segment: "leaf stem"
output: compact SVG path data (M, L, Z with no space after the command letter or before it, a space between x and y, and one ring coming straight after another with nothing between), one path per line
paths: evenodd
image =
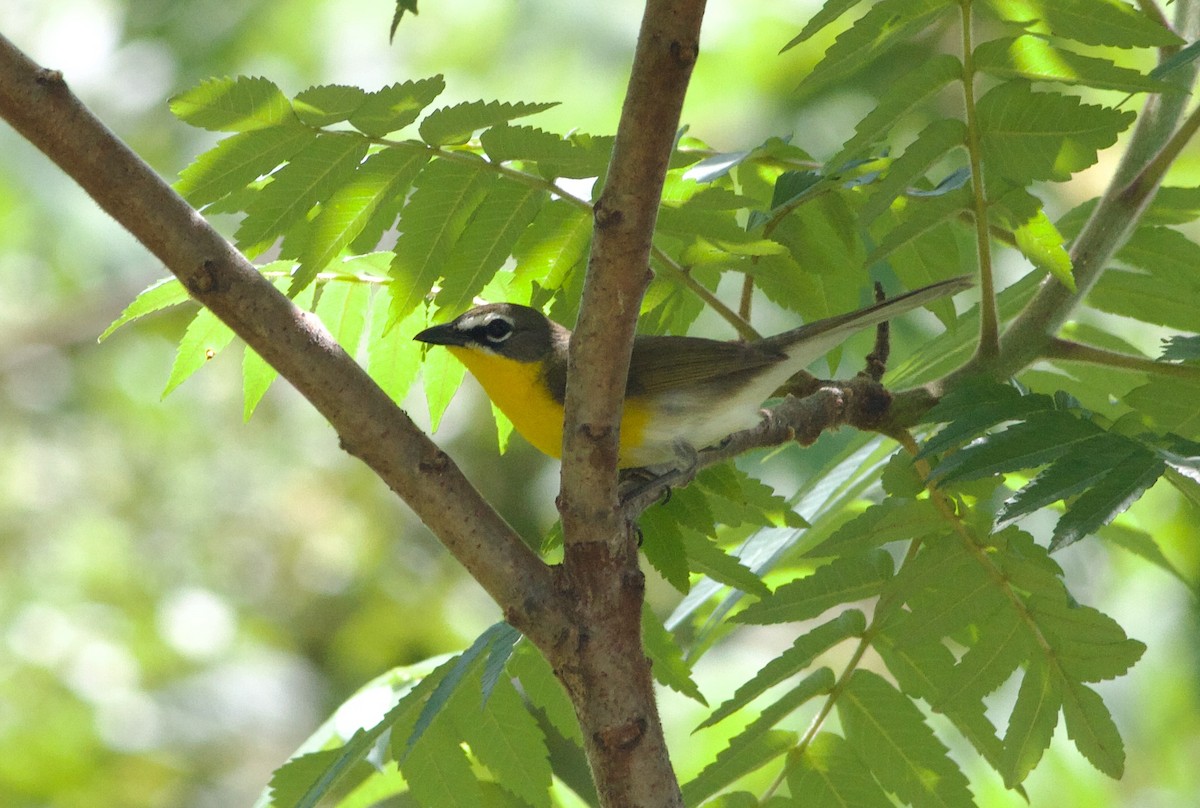
M972 17L971 0L961 0L962 15L963 97L967 129L967 149L970 168L977 253L979 266L981 294L980 307L980 339L977 351L978 358L990 359L999 355L999 326L994 275L992 267L988 207L985 192L979 122L977 117L975 91L975 72L972 37Z
M1162 362L1142 357L1119 353L1055 337L1049 342L1044 353L1044 358L1088 363L1155 375L1200 380L1200 366Z

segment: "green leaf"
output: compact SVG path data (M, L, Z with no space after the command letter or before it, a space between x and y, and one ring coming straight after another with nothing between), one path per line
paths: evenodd
M1063 457L1051 465L1005 502L998 516L1001 522L1009 521L1060 500L1065 500L1095 484L1111 473L1139 449L1138 444L1122 436L1103 432L1069 447Z
M171 98L169 103L172 113L190 125L214 131L246 132L281 125L292 119L292 108L286 97L274 83L263 77L242 77L235 78L210 79Z
M437 109L430 113L420 124L419 130L422 140L434 146L460 145L468 142L475 131L504 123L514 119L534 114L556 106L558 102L544 103L510 103L474 101Z
M1124 48L1176 46L1184 44L1182 39L1130 5L1119 0L1056 0L1038 5L1037 13L1043 23L1054 35L1090 45L1104 45Z
M651 661L654 678L661 684L706 706L707 702L692 677L692 672L672 634L665 628L648 604L643 604L642 619L642 638L646 653Z
M545 741L536 721L526 708L514 687L506 680L496 682L485 704L472 678L471 682L457 690L448 710L459 735L466 740L474 757L486 766L503 788L533 808L551 808L550 789L552 774Z
M310 127L322 127L348 120L351 115L361 107L368 97L366 92L358 87L342 85L322 85L309 88L296 95L292 102L293 109L301 122Z
M1009 721L1004 740L1002 776L1006 785L1011 788L1022 782L1039 761L1050 742L1057 723L1062 694L1058 681L1044 664L1030 664L1024 675Z
M847 638L861 635L866 629L866 621L862 612L851 608L827 622L798 637L791 647L759 669L753 676L738 687L732 697L723 703L696 728L701 729L715 724L738 711L770 688L795 675L810 665L816 657Z
M290 162L274 174L270 183L255 197L235 235L238 245L244 249L262 246L304 219L310 209L348 180L367 152L367 141L356 135L336 133L321 135L292 158Z
M592 233L592 218L588 211L562 199L549 201L515 244L513 252L516 262L516 281L525 285L536 283L544 288L553 289L561 285L568 274L582 267L586 259Z
M977 479L998 473L1009 472L1036 467L1055 461L1070 445L1089 440L1103 433L1101 429L1089 421L1066 412L1034 412L1021 422L1012 425L1003 431L985 436L941 460L930 475L930 480L947 481Z
M1021 420L1035 413L1054 409L1054 401L1048 396L1036 394L1025 395L1012 384L980 379L975 379L956 386L925 414L923 421L929 423L945 422L947 426L926 442L918 456L920 460L944 451L1000 423L1011 420Z
M263 397L273 382L278 377L278 372L263 359L248 344L244 348L242 369L243 373L243 420L247 423Z
M422 805L443 808L482 808L480 788L466 754L459 744L458 734L450 732L449 722L436 722L423 735L420 742L414 745L408 754L398 761L400 769L409 785L412 796Z
M421 345L413 340L414 335L427 326L427 313L425 307L418 307L389 329L390 315L386 297L378 292L372 302L372 314L367 346L367 366L369 374L394 401L403 402L420 370L422 357Z
M807 22L802 30L781 49L781 53L786 51L810 39L859 3L861 0L826 0L821 9Z
M393 42L396 31L405 13L410 12L414 15L418 15L417 4L417 0L397 0L389 30L389 45Z
M802 795L803 803L807 808L890 808L894 805L870 773L871 769L855 752L854 748L843 738L828 732L820 732L802 752L790 752L787 773L787 780L791 794L798 797Z
M453 246L446 260L447 271L436 300L439 310L457 312L469 307L473 299L502 267L511 254L520 237L546 201L547 195L543 190L514 182L499 181L492 184L485 197L475 209L463 233Z
M805 554L811 556L820 556L828 554L847 555L872 549L894 541L906 541L949 532L950 527L945 518L929 500L915 500L900 498L888 498L877 504L873 504L862 513L834 531L827 540Z
M848 743L884 787L907 803L930 806L974 806L967 779L948 755L948 751L928 726L917 706L880 676L860 669L853 673L837 708Z
M443 416L453 397L461 386L465 375L465 366L460 362L447 350L430 350L425 352L421 367L423 384L431 425L431 430L436 432Z
M812 672L773 703L769 705L731 741L731 745L738 743L749 743L752 738L762 735L809 700L817 696L830 693L836 685L836 678L831 668L823 667Z
M1012 232L1019 250L1035 267L1051 274L1070 290L1075 290L1072 264L1068 253L1064 246L1065 239L1041 207L1041 202L1022 188L1018 188L995 201L990 211L990 216L1006 229ZM1035 211L1031 216L1026 209Z
M899 224L884 236L867 257L866 262L869 265L882 261L899 248L907 245L943 225L947 220L957 216L970 205L970 189L964 186L945 194L918 200L909 200Z
M491 160L497 164L516 160L536 163L541 174L551 177L585 178L599 176L607 164L607 158L602 152L583 148L557 134L528 126L513 126L502 124L486 129L480 136L480 144Z
M349 118L349 123L364 134L374 137L381 137L404 128L416 120L420 114L445 88L444 78L439 74L432 77L390 85L368 95L364 101Z
M875 108L856 125L854 136L847 141L837 155L826 163L831 167L840 167L864 154L876 143L884 139L894 129L901 118L939 93L946 84L962 79L962 65L957 57L947 54L941 54L927 59L915 69L897 78Z
M682 532L677 521L662 508L650 508L641 515L639 525L643 535L642 550L647 560L663 577L669 583L680 592L686 594L690 586L688 564L683 545Z
M139 293L135 298L105 330L98 338L98 342L103 342L115 331L122 326L157 311L186 302L190 297L180 281L174 276L157 281Z
M1061 686L1063 715L1068 736L1075 744L1080 753L1096 768L1114 779L1120 779L1124 771L1125 755L1123 742L1111 714L1101 698L1095 691L1085 685L1065 680Z
M730 746L719 753L714 761L707 766L693 779L682 786L683 802L688 805L697 805L723 788L787 752L798 740L797 733L777 730L770 730L753 738L748 742Z
M956 119L943 118L930 123L905 150L903 154L892 162L881 179L874 183L872 194L862 208L860 213L864 221L869 223L888 210L893 201L918 180L936 162L944 158L948 152L963 145L966 138L966 125Z
M737 623L766 624L804 620L817 616L833 606L875 596L893 575L892 557L883 551L875 550L836 559L829 564L819 568L810 575L779 587L771 596L751 605L732 619Z
M913 615L912 622L904 634L896 639L898 644L920 643L938 640L966 626L988 618L994 611L1005 606L1004 596L974 554L966 550L961 539L927 542L916 558L903 566L890 589L890 594L907 602Z
M570 701L563 687L542 655L527 643L522 643L517 647L507 670L520 681L522 691L533 706L545 716L550 726L565 739L582 744L582 737L577 719Z
M370 300L370 290L365 284L337 281L331 281L323 285L315 312L334 338L351 357L355 357L366 325L367 311Z
M1164 338L1162 352L1158 359L1162 361L1178 361L1182 362L1193 361L1200 361L1200 336L1180 336Z
M1163 92L1173 89L1171 85L1135 70L1120 67L1107 59L1085 56L1054 46L1043 36L1027 34L982 42L975 50L975 66L980 71L1002 79L1019 78L1034 82L1052 82L1128 92Z
M995 610L990 617L979 624L978 635L956 666L937 702L931 706L938 710L946 710L947 706L955 702L976 703L999 688L1026 659L1032 639L1027 627L1013 609L1004 608Z
M359 730L343 745L333 749L308 753L292 759L275 771L270 781L271 799L270 805L279 808L315 808L343 778L354 775L365 777L374 770L364 759L387 726L378 726L369 730Z
M1124 402L1149 416L1158 430L1174 432L1191 439L1200 439L1200 408L1195 407L1195 402L1200 400L1200 380L1173 378L1154 378L1149 383L1135 389L1123 397Z
M497 178L480 164L438 159L430 163L415 180L415 189L402 213L401 234L397 240L390 272L394 280L392 291L392 318L399 321L419 304L446 270L446 259Z
M306 229L304 241L298 255L300 266L292 282L291 295L306 286L375 220L390 220L375 236L376 241L384 228L393 221L404 202L407 190L428 159L428 154L422 149L406 144L397 145L371 155L357 166L352 176L322 203L321 210Z
M1166 465L1158 456L1148 450L1142 449L1131 453L1119 468L1114 470L1102 480L1079 496L1056 525L1050 545L1052 551L1065 547L1089 535L1110 522L1136 501L1166 471Z
M1110 617L1091 607L1073 604L1064 598L1035 594L1029 601L1029 610L1040 631L1050 644L1055 662L1064 675L1076 681L1097 682L1116 678L1125 674L1144 654L1146 646L1139 641L1128 638L1120 625Z
M762 596L770 595L770 591L760 578L712 540L698 531L684 530L682 534L683 544L690 570L704 575L713 580L737 588L746 593Z
M811 95L853 74L875 60L895 46L908 40L954 9L954 5L941 0L883 0L874 5L848 29L840 34L826 52L823 58L811 71L799 88L801 95Z
M208 308L200 309L187 328L181 341L165 388L162 394L164 398L201 367L216 356L233 338L233 331L222 322Z
M1194 270L1200 260L1200 246L1175 229L1163 227L1143 227L1136 230L1116 256L1121 260L1144 271L1138 273L1117 269L1106 271L1087 298L1088 304L1103 311L1186 331L1194 331L1198 325L1193 301L1200 298L1200 275Z
M316 132L297 123L237 134L223 139L183 170L174 186L175 190L193 206L204 207L243 189L247 184L271 173L280 165L311 144L318 137Z
M1096 162L1098 150L1111 146L1116 141L1117 135L1132 123L1136 113L1082 103L1078 98L1054 93L1034 92L1025 81L1009 81L994 87L979 100L977 107L984 163L989 179L1003 178L1022 186L1036 180L1066 181L1074 173L1090 166Z

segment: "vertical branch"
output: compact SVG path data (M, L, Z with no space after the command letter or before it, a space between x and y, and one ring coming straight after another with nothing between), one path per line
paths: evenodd
M981 358L994 358L999 350L999 323L994 275L991 259L991 247L981 150L979 126L976 109L971 0L961 0L962 24L963 92L967 130L967 146L970 168L977 251L980 274L981 299L980 304L980 338L976 354Z

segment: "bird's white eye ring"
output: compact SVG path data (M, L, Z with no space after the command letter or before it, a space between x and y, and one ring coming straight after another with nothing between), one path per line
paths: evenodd
M501 316L497 316L485 323L484 332L488 342L495 344L501 343L508 339L512 334L514 329L513 323L507 318Z

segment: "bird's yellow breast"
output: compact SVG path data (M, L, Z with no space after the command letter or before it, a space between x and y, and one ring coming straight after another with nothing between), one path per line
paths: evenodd
M555 459L561 456L564 413L562 404L555 399L544 379L542 363L517 361L482 350L460 346L446 346L477 380L491 400L509 419L518 433L536 448ZM648 411L627 399L622 418L620 442L621 456L620 466L633 465L627 461L632 450L640 446L648 417Z

